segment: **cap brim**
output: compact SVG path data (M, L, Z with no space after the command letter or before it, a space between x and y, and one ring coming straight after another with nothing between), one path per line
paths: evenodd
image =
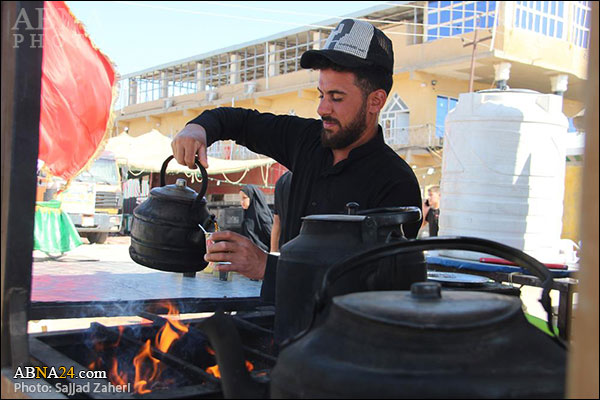
M324 49L326 50L307 50L302 56L300 62L301 67L306 69L313 68L316 63L319 59L325 58L336 64L344 67L355 68L369 66L373 66L372 62L360 58L356 56L335 50Z

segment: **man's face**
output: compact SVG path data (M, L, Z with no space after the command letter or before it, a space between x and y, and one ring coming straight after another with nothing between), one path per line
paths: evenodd
M440 199L440 196L439 192L430 190L428 192L428 196L430 204L438 204Z
M339 72L331 70L321 70L318 88L321 98L317 111L323 121L323 127L321 138L323 146L335 149L344 149L360 138L366 128L366 101L360 88L356 86L354 74L349 72Z

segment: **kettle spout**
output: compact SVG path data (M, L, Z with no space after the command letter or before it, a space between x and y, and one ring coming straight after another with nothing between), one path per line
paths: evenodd
M213 316L203 321L199 324L200 329L205 333L214 349L221 376L221 381L223 393L225 398L267 398L268 389L268 385L264 383L260 383L254 380L247 371L241 340L237 329L231 316L225 314L219 309Z
M206 239L205 234L203 231L199 230L198 231L194 231L190 233L188 237L190 242L194 245L198 246L204 244Z
M198 227L201 229L198 231L193 231L189 236L189 241L195 245L200 245L204 243L207 234L214 231L214 227L216 224L216 217L214 214L210 214L203 222L198 224Z

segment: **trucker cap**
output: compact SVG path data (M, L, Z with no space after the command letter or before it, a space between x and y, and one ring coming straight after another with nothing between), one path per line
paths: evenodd
M388 73L393 73L393 57L392 42L383 32L367 22L344 18L330 34L323 48L319 50L308 50L301 56L301 68L312 68L320 57L325 57L334 63L344 67L355 68L369 66L378 66L384 68Z

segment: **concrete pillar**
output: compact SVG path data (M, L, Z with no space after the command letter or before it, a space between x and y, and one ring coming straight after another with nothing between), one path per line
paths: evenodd
M501 2L503 3L498 3L496 13L496 18L498 18L497 25L499 27L504 27L504 32L508 32L509 30L513 29L513 17L515 13L515 3L511 2Z
M160 98L164 98L168 97L168 82L167 75L166 71L161 71L160 74Z
M129 101L127 105L132 105L137 104L137 97L138 83L136 79L129 78Z
M311 49L316 50L320 50L321 46L321 42L322 35L320 31L316 31L318 32L311 32L312 38L313 43Z
M274 76L279 75L279 69L280 53L277 54L278 46L274 44L271 44L267 46L269 51L268 56L268 76Z
M241 61L240 63L241 56L237 54L230 54L230 66L229 83L231 84L235 84L240 83L241 79L240 74Z
M197 87L196 91L199 92L206 90L206 76L204 68L204 63L199 61L196 65L196 83Z

